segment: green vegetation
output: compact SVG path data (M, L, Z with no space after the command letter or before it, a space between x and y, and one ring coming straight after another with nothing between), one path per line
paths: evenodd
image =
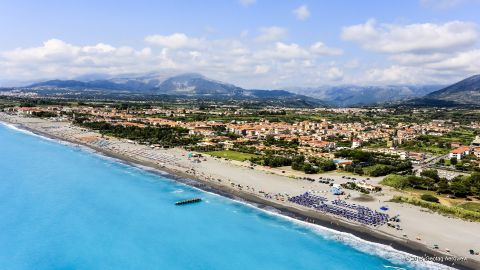
M421 197L422 200L435 203L439 203L439 199L436 197L432 195L428 194L422 194Z
M269 135L268 137L267 135L265 142L264 140L264 145L267 146L275 146L287 148L297 148L299 144L299 142L297 139L291 140L293 141L288 141L281 139L278 140L274 138L275 137Z
M363 172L363 174L371 176L380 176L388 174L388 173L396 171L396 170L395 166L382 164L375 164L375 165L364 167L362 168Z
M410 161L400 160L398 156L384 154L380 153L368 152L356 149L344 149L335 153L335 157L351 159L354 164L345 166L344 170L347 171L357 173L363 175L363 174L371 176L381 176L389 174L389 173L409 171L412 167Z
M206 154L217 157L230 159L240 161L250 160L250 159L259 157L257 156L259 155L229 150L222 150L220 151L216 151L206 152Z
M311 157L306 160L305 156L301 155L297 155L299 156L295 156L292 160L292 169L302 171L308 174L314 174L320 172L331 171L336 169L336 166L333 160L322 158Z
M448 153L451 148L451 143L461 143L467 145L473 140L475 136L475 131L464 128L449 132L441 136L425 135L418 136L415 140L408 141L402 144L402 148L406 150L415 151L424 151L433 153L438 154L444 154Z
M364 188L357 185L356 183L352 182L342 183L341 185L343 188L352 190L356 190L360 192L365 194L369 194L370 192L370 191ZM377 187L376 186L375 191L381 191L381 188Z
M438 166L446 166L452 168L456 170L467 172L480 172L480 168L477 163L478 158L473 154L469 154L471 155L463 156L461 160L458 160L455 156L450 159L441 159L435 164Z
M139 141L140 143L157 144L170 147L175 146L188 145L197 143L201 139L197 136L188 136L188 130L183 128L166 126L153 127L147 126L148 127L129 126L125 127L121 125L114 125L104 122L77 122L76 123L84 127L99 131L101 134L133 140Z
M250 161L256 164L264 166L275 167L289 166L293 163L291 158L279 155L275 155L271 153L267 152L266 155L259 156L251 158Z
M32 112L31 116L32 115L34 117L42 118L55 117L57 116L57 114L52 112L44 111L40 111L38 112Z
M387 176L380 182L380 184L396 188L397 189L404 189L409 186L409 181L407 177L407 176L391 174Z
M420 174L421 176L426 177L432 179L437 182L438 180L439 182L440 178L438 174L438 171L431 169L426 169L428 170L423 170Z
M399 189L403 189L410 188L422 190L430 190L435 191L439 194L449 194L457 197L480 196L480 173L474 173L469 176L458 176L451 180L450 181L444 178L440 178L437 173L429 172L420 177L412 175L398 175L392 174L385 177L380 183L386 185ZM424 176L430 174L430 177Z
M474 202L467 202L456 206L467 210L478 212L480 213L480 203Z
M433 190L435 183L432 179L425 177L420 177L412 175L400 175L390 174L383 179L380 183L381 184L393 187L399 189L404 189L410 187L415 189L428 190Z
M459 207L451 206L447 206L432 202L421 200L414 198L409 198L401 196L396 196L390 200L391 202L402 203L407 203L428 209L438 213L452 216L472 221L480 222L480 213Z

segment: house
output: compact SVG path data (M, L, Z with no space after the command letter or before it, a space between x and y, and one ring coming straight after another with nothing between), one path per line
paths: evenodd
M381 191L381 187L376 186L363 182L360 182L356 183L358 187L363 188L367 190L372 192Z
M234 143L230 141L221 141L223 142L218 143L224 146L222 147L226 150L229 150L233 148L234 147Z
M451 145L452 148L459 148L464 146L462 143L458 142L452 142Z
M457 158L457 160L460 160L467 155L471 154L470 153L470 148L466 146L461 146L463 147L459 147L453 150L449 153L449 158Z
M189 130L189 134L192 135L198 135L211 136L215 135L215 132L211 126L195 126Z
M341 168L340 167L344 168L349 165L352 165L353 163L353 161L349 160L334 160L334 162L337 166L337 167Z
M42 111L38 108L32 107L18 107L16 110L19 115L25 115L23 116L30 115L31 115L36 112L40 112Z
M335 142L323 141L311 141L307 143L307 144L314 148L319 149L334 149L336 147L336 143Z
M355 139L352 141L352 145L351 148L356 148L361 147L363 142L361 141L363 140Z
M473 150L473 154L478 158L480 158L480 146L478 147L474 147Z
M471 145L474 146L480 146L480 136L477 135L475 139L472 141Z

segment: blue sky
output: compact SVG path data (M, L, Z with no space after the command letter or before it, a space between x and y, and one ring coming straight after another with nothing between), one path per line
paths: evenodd
M99 73L114 76L124 74L154 72L167 75L184 72L199 72L215 79L227 81L246 87L269 88L350 84L405 84L448 83L480 72L480 15L480 0L345 1L271 1L266 0L182 1L34 1L0 1L0 70L0 85L51 78L74 78L81 75Z

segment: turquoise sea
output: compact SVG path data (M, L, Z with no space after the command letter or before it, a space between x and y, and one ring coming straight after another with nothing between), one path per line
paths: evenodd
M296 269L390 269L399 267L405 269L437 269L438 265L412 264L408 259L409 255L381 245L366 242L350 235L293 220L214 194L202 191L170 179L168 175L150 171L128 165L79 147L44 138L0 123L0 269L244 269ZM198 196L205 200L201 203L183 206L174 206L175 201Z

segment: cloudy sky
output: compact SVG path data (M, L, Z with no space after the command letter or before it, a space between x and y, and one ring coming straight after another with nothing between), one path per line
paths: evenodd
M480 72L480 0L431 0L373 1L367 0L303 1L251 0L154 1L138 0L133 1L113 0L53 1L17 0L0 2L0 85L54 78L66 79L88 74L107 74L111 75L154 72L166 74L197 72L212 78L251 88L280 88L284 87L353 84L416 84L449 83Z

